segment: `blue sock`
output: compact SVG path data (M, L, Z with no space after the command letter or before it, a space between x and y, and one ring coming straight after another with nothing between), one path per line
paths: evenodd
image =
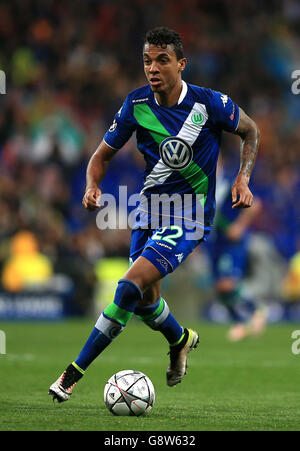
M170 345L175 345L180 342L184 335L184 330L177 321L172 314L169 309L168 305L164 299L160 297L157 302L151 305L147 306L142 306L138 305L135 309L134 313L146 324L153 329L161 332L166 338Z
M91 334L88 339L76 360L75 359L75 363L80 369L85 371L86 369L92 362L111 342L110 338L109 340L104 334L102 334L95 326Z
M75 361L75 366L84 371L92 362L111 342L114 338L120 334L132 316L137 302L142 297L142 293L138 286L126 279L121 279L118 284L114 300L104 311L100 316L91 334L79 355Z

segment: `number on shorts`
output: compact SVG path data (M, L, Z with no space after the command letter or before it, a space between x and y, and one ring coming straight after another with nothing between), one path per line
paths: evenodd
M183 231L181 227L176 225L173 225L169 227L170 228L165 227L155 232L153 236L152 237L153 240L160 240L165 241L174 246L178 245L176 244L178 243L174 240L179 238L183 235ZM169 233L168 235L162 236L166 231L166 230L170 230L174 233Z

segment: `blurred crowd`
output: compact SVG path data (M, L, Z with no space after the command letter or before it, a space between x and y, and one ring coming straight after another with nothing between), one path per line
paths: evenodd
M6 95L0 95L0 264L2 289L17 289L7 283L7 266L13 247L12 241L19 233L30 231L36 241L36 248L48 260L50 273L64 273L74 280L78 301L85 309L97 283L96 264L106 257L128 257L129 231L101 232L96 228L95 213L86 213L81 204L85 183L86 165L128 92L145 84L141 54L143 40L147 30L158 25L165 25L177 30L182 36L188 64L183 77L187 82L208 87L228 94L258 123L262 136L259 154L252 180L253 189L262 200L263 210L254 226L254 232L264 235L271 241L288 268L297 266L297 255L300 249L300 96L292 94L292 72L300 67L300 3L296 0L268 1L248 0L233 2L229 0L188 0L181 2L174 0L72 0L1 0L0 5L0 68L6 72ZM142 182L143 162L132 139L113 161L103 184L103 191L117 195L118 185L128 185L128 195L139 191ZM239 163L239 142L237 138L225 135L222 152L227 163L233 166Z

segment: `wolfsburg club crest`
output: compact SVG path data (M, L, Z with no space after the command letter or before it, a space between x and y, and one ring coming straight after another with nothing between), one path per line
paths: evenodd
M160 156L163 161L166 165L172 169L176 170L180 170L185 168L189 165L191 161L193 156L193 152L191 146L185 141L181 138L177 137L168 137L161 142L159 148Z

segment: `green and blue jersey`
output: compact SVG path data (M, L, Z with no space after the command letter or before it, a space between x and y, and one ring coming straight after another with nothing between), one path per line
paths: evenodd
M104 136L104 141L111 147L118 150L127 142L134 132L136 133L137 146L145 160L144 185L141 193L146 200L154 194L181 195L190 194L192 199L191 209L192 213L191 220L196 217L195 213L198 207L203 208L203 223L196 225L209 231L215 212L215 201L216 167L220 148L222 131L232 132L236 130L239 119L239 108L227 95L209 89L188 84L183 81L182 91L178 101L174 106L170 107L159 105L149 85L144 86L135 90L128 95L122 107L115 116L113 123Z

